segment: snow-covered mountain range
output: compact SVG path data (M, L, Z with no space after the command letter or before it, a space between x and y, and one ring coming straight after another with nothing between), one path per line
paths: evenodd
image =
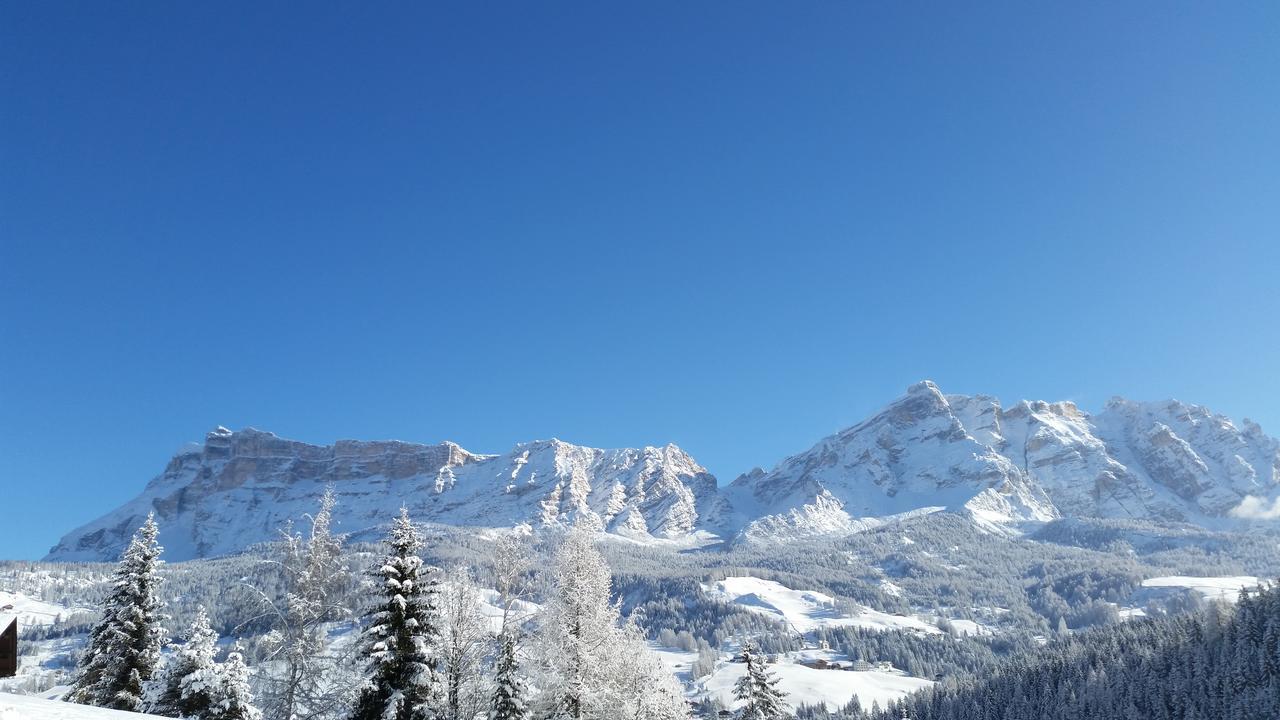
M423 445L394 441L341 441L329 446L309 445L252 429L235 432L220 427L176 456L136 499L65 536L47 557L54 560L114 560L146 513L156 512L169 560L222 555L277 537L281 526L312 511L327 486L337 493L340 530L371 535L402 504L419 520L470 527L551 526L582 522L631 540L693 544L719 538L750 542L775 542L857 532L905 516L941 510L963 513L985 528L1002 529L1063 516L1124 518L1193 523L1208 527L1277 520L1274 500L1280 492L1280 443L1247 419L1238 425L1199 406L1177 402L1141 403L1115 398L1098 414L1088 414L1071 403L1021 402L1006 409L994 397L947 395L925 380L877 414L766 470L755 469L724 486L679 447L601 450L553 440L524 443L501 455L476 455L454 444Z

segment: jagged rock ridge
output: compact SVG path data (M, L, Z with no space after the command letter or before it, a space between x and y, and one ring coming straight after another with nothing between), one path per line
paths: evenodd
M233 432L221 427L176 456L135 500L64 537L48 556L57 560L114 560L146 513L156 511L170 560L214 556L278 537L279 527L312 511L327 486L337 492L340 530L371 535L402 503L420 520L471 527L556 526L582 522L607 532L645 542L689 542L716 536L750 542L780 542L836 536L865 530L902 517L942 510L963 513L985 528L999 530L1063 516L1130 518L1216 527L1249 521L1238 517L1247 497L1268 508L1280 491L1280 443L1247 420L1238 425L1199 406L1177 402L1141 403L1116 398L1094 416L1069 403L1021 402L1005 409L995 397L947 395L925 380L875 415L778 464L772 471L755 470L718 489L716 479L678 447L602 450L552 440L524 443L501 455L476 455L453 443L423 445L394 441L340 441L330 446L309 445L251 429Z
M55 560L111 559L124 547L135 526L152 510L157 514L168 559L176 560L224 554L276 538L282 525L313 511L326 488L333 487L338 501L336 519L340 531L359 533L377 528L403 503L418 520L470 526L557 525L584 522L605 531L644 540L687 538L694 533L704 507L713 509L717 496L715 479L678 447L607 450L581 447L556 440L520 444L504 455L476 455L453 443L423 445L394 441L341 441L330 446L309 445L252 429L235 432L220 427L207 435L205 443L178 454L138 497L117 510L67 535L48 555Z

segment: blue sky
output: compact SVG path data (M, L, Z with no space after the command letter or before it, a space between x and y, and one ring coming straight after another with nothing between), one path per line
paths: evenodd
M178 447L222 423L320 443L342 438L452 439L477 452L499 452L519 441L553 436L599 447L677 442L725 481L756 465L769 465L875 410L923 377L951 392L1072 400L1095 410L1110 396L1194 401L1280 434L1280 82L1280 4L927 4L900 3L515 3L355 5L9 3L0 4L0 486L0 557L36 558L67 531L134 496Z

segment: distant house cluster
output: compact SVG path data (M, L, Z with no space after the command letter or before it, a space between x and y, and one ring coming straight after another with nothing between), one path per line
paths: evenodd
M877 661L871 662L859 659L848 663L832 662L822 658L817 658L810 660L803 660L799 663L812 669L827 670L840 670L860 672L876 671L885 672L897 672L891 661Z

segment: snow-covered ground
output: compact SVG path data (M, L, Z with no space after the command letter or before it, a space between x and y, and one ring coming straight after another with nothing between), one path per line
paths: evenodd
M1142 584L1144 588L1179 588L1198 592L1205 600L1223 600L1233 602L1237 599L1241 589L1257 587L1259 583L1259 578L1251 576L1204 577L1185 576L1165 576L1144 580Z
M681 681L687 683L692 681L692 667L698 657L697 652L689 651L663 646L650 641L649 645L652 652L659 657L667 668ZM725 659L730 656L724 655Z
M93 612L88 608L70 608L36 599L23 594L4 590L0 590L0 615L17 615L20 628L51 624L60 616L64 618L75 612Z
M781 620L798 634L813 640L811 633L823 627L852 626L882 631L902 630L931 634L941 634L940 628L917 617L898 615L838 602L830 595L817 591L792 589L778 582L752 577L731 577L702 586L711 597ZM812 647L780 655L768 668L779 678L779 688L788 695L787 701L793 708L802 703L822 703L833 710L843 706L856 696L864 707L870 708L873 703L883 704L932 684L929 680L912 677L898 670L879 668L867 671L852 671L850 659L833 651ZM745 665L734 661L734 652L722 652L711 675L692 681L691 667L697 659L696 653L655 646L654 651L682 681L691 682L691 699L717 698L727 707L734 708L733 685L745 673ZM971 620L951 620L952 626L961 634L977 634L991 631ZM820 663L839 664L841 669L811 667Z
M91 613L91 608L69 607L43 601L18 592L4 590L0 592L0 608L11 604L11 609L0 610L0 614L11 614L19 617L20 649L17 674L13 677L0 679L0 693L9 692L33 693L40 692L65 680L65 674L72 667L74 654L84 645L84 635L76 635L39 640L26 639L22 634L26 628L53 624L58 617L66 618L77 613Z
M23 696L0 693L0 720L146 720L157 716L104 709L64 702L57 700L48 700L30 696Z
M1127 606L1116 606L1121 620L1128 620L1148 616L1145 605L1154 601L1158 603L1174 595L1189 593L1195 593L1205 600L1233 603L1237 600L1241 589L1257 587L1260 583L1258 578L1251 576L1202 577L1196 576L1163 576L1144 580L1141 586L1127 602Z
M490 631L496 634L502 631L503 614L501 596L497 590L485 588L479 588L480 613L488 620ZM522 600L515 600L512 604L511 619L517 622L531 617L541 609L540 605Z
M992 630L974 621L965 619L950 619L949 622L961 636L971 636L988 635L992 634Z
M938 628L917 618L886 613L863 607L852 614L838 611L835 599L831 596L817 591L794 590L774 581L751 577L731 577L702 586L710 596L784 621L799 634L806 634L820 627L854 626L877 630L911 630L932 634L941 632Z
M818 655L847 665L847 660L836 654L810 650L786 654L768 668L779 680L778 688L787 694L786 701L793 708L802 703L815 704L821 702L833 710L847 704L855 694L864 708L870 708L873 702L884 705L888 702L930 685L930 681L909 676L899 672L816 669L800 663L817 659ZM727 707L737 707L732 694L734 685L745 672L745 663L724 662L717 665L716 672L698 682L699 696L717 697Z

